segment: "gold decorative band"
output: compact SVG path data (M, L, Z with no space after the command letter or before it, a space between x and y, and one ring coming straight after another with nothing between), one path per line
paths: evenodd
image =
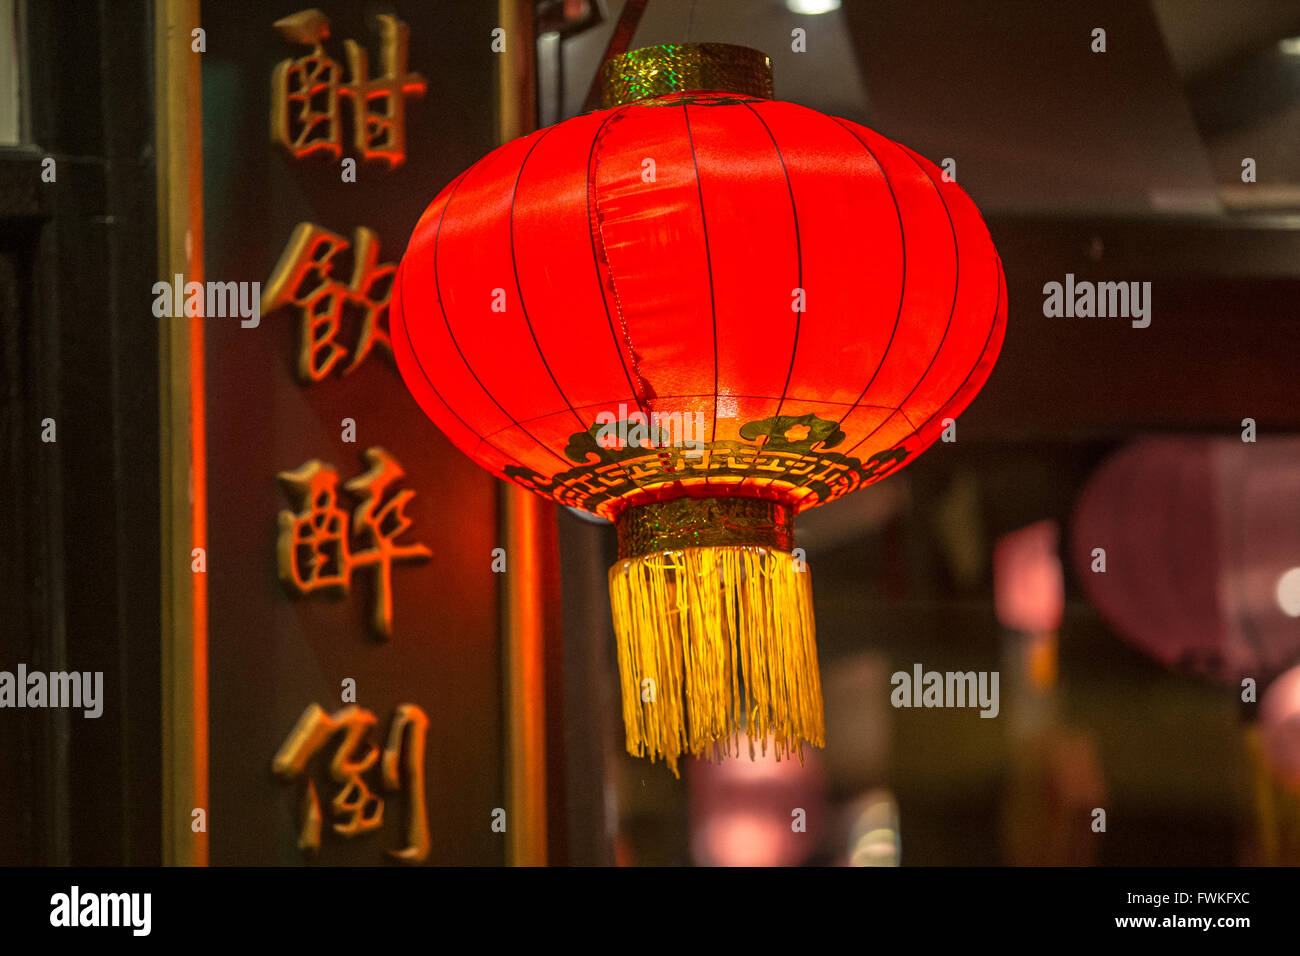
M602 68L603 108L609 108L682 91L704 90L719 91L768 99L774 97L771 59L766 54L752 48L722 43L687 44L665 44L633 50L610 59Z
M721 497L701 498L684 497L666 501L630 507L617 518L616 525L620 559L631 558L652 553L702 547L745 545L765 546L777 551L790 552L793 546L793 509L777 502L749 497Z

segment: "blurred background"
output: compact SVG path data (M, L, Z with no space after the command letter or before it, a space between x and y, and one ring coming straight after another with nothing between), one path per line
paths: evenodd
M1300 7L1293 2L1188 0L1070 4L918 0L649 0L631 45L715 40L759 47L773 58L777 96L865 124L939 162L954 160L957 180L981 208L1006 268L1010 307L1005 345L995 372L946 442L887 480L799 517L796 536L811 566L827 714L827 748L797 763L687 761L680 784L665 767L624 755L603 571L614 559L613 531L561 512L565 630L565 747L570 860L649 864L1003 864L1146 865L1300 863L1297 799L1300 637L1300 378ZM543 125L578 114L624 4L556 2L542 5L537 113ZM1000 718L981 719L975 710L893 708L890 675L917 665L940 671L1000 671ZM1139 330L1123 319L1043 317L1044 283L1081 280L1152 282L1152 324ZM792 832L792 808L808 809L809 833ZM806 52L792 51L793 30L805 30ZM1093 52L1094 28L1105 30L1105 53Z
M409 100L408 163L343 185L335 162L296 159L268 139L268 90L276 63L303 54L272 23L311 8L306 0L0 0L0 665L103 671L110 691L103 720L83 721L62 711L6 713L0 752L0 863L204 863L189 814L212 799L214 864L299 864L296 791L272 776L270 760L308 702L336 707L340 676L360 675L364 704L385 719L400 702L429 709L434 863L953 865L1300 865L1300 2L1286 0L628 0L318 0L331 18L330 56L352 39L379 61L376 16L392 13L410 25L410 68L428 79L428 94ZM772 56L777 96L867 125L946 167L981 209L1005 267L1009 305L1005 344L992 376L945 441L887 480L801 516L796 531L812 573L829 745L799 761L683 762L682 775L625 754L606 574L617 553L612 528L564 509L531 544L563 634L545 641L545 692L516 694L505 587L478 557L496 543L504 492L429 426L390 365L370 361L353 377L305 386L295 378L295 322L278 316L248 335L234 323L160 322L150 310L154 280L193 260L213 279L265 282L299 221L347 234L373 228L394 262L426 203L511 126L549 125L587 110L592 80L623 15L641 9L631 46L699 40L754 46ZM275 564L276 473L321 456L353 475L357 452L336 437L347 414L407 465L417 530L436 542L428 576L398 575L399 634L387 645L365 636L366 603L298 601L281 587ZM923 671L999 673L998 718L967 708L894 708L891 675ZM1079 281L1151 283L1150 320L1044 316L1044 285ZM535 69L514 86L487 38L508 15L535 26ZM487 826L490 812L531 806L545 823L545 844L531 858ZM212 574L191 575L190 511L207 472ZM336 839L320 861L376 866L387 844ZM522 776L511 716L546 714ZM206 460L187 440L207 397ZM187 685L190 625L201 633L196 662L201 689ZM33 438L45 417L58 417L58 443ZM195 24L209 31L201 59L186 44ZM57 187L41 173L57 157Z

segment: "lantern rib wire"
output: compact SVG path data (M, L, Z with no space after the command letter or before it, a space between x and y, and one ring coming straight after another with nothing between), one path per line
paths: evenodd
M405 321L401 323L402 331L406 338L411 355L425 380L436 397L459 422L474 436L479 439L476 451L485 443L502 454L516 464L522 466L522 462L490 442L487 436L479 435L442 396L433 383L411 341L408 325ZM405 314L403 290L400 278L402 266L399 265L397 285L397 296L404 316Z
M696 153L688 105L683 104L682 109L691 153L698 198L704 246L706 270L708 274L714 360L713 392L714 406L711 422L710 445L716 440L716 430L718 407L718 386L719 364L716 303L712 259L709 244L707 223L698 164L698 158ZM710 482L706 471L704 483L707 487Z
M838 117L830 118L857 140L878 168L890 194L899 224L902 263L899 299L894 325L887 343L876 368L861 392L853 407L860 407L861 400L865 397L884 365L892 346L901 321L901 316L906 290L907 261L906 234L903 219L895 190L884 166L865 140ZM840 419L836 426L842 426L854 409L850 408Z
M521 180L528 161L537 147L555 127L547 127L536 139L530 147L519 165L511 195L507 224L508 228L512 273L515 283L521 311L539 359L561 399L574 418L580 431L586 427L555 376L537 339L536 333L528 313L518 268L515 239L515 209ZM511 418L522 426L524 420Z
M473 435L480 440L476 450L486 443L505 457L520 467L525 466L517 458L491 442L468 423L440 393L426 370L410 337L409 323L404 320L401 324L411 355L426 383L437 398L458 421ZM404 268L404 263L398 268L396 287L403 318L406 314L404 302L404 287L400 277ZM470 170L466 170L452 187L453 193ZM445 204L439 216L439 224L437 228L441 228L442 218L445 214L447 204ZM498 477L505 478L503 474Z
M542 364L561 398L577 423L579 432L586 431L588 427L570 401L551 368L539 343L525 304L515 251L515 205L524 169L533 152L541 142L555 127L553 126L545 129L529 149L520 165L512 192L508 222L508 229L510 238L511 264L521 308L531 337ZM521 429L526 422L537 421L550 415L521 420L511 418ZM636 483L626 467L619 464L618 469L630 483Z
M450 324L449 316L442 299L438 268L438 252L442 229L456 193L473 172L477 168L489 157L499 155L494 152L482 158L471 167L453 189L445 205L436 230L433 243L432 266L436 298L450 338L463 364L478 386L500 411L516 425L519 424L483 384L462 351ZM568 465L565 459L547 445L543 444L525 428L520 425L521 431L537 444L562 463Z
M1002 294L1003 284L1000 257L995 257L995 281L996 295L991 324L985 343L970 371L950 397L943 403L918 427L914 427L914 434L918 434L925 428L965 390L976 371L984 361L998 325L998 316L1002 306Z
M952 304L944 332L924 372L918 377L910 390L899 403L900 411L929 373L942 350L951 330L960 288L960 249L956 231L948 205L938 185L910 149L900 144L900 148L917 167L934 189L943 207L950 226L954 248L954 287ZM890 420L886 419L849 449L846 453L850 455Z
M588 160L586 185L587 189L588 226L592 244L593 263L613 342L628 383L632 399L649 422L649 413L641 397L641 393L631 379L634 370L644 389L644 382L635 366L634 354L621 308L617 302L617 289L608 256L604 256L605 266L608 271L610 287L614 292L620 323L624 331L623 344L619 341L608 299L601 267L602 257L597 244L598 238L603 249L604 239L600 226L600 214L595 187L596 169L599 164L599 146L607 126L636 104L628 104L616 109L603 119L593 135ZM646 487L629 473L629 479L639 488Z
M798 209L785 160L775 137L757 109L747 103L746 105L762 125L772 143L774 151L782 170L791 204L796 254L796 288L803 289L802 247L798 222ZM795 312L795 327L786 379L774 415L774 421L779 418L791 380L797 352L803 312ZM737 494L751 476L747 473L736 486ZM757 455L752 459L749 471L752 472L758 459ZM768 436L764 436L760 449L767 444Z

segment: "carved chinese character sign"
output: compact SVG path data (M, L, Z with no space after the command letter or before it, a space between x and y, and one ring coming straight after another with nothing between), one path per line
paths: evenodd
M509 843L486 822L504 799L500 582L487 557L500 542L494 488L426 421L396 375L388 324L398 255L421 213L424 195L450 182L462 157L494 143L494 70L501 58L488 46L498 10L480 0L395 0L391 2L214 0L202 4L202 84L204 221L191 246L206 283L258 286L259 323L217 318L209 307L202 322L205 473L208 536L202 569L207 583L209 798L191 801L211 821L210 860L214 865L305 865L370 866L384 863L501 864Z
M373 630L385 638L392 635L392 563L428 560L432 553L422 544L398 544L394 541L412 525L403 510L414 495L413 490L401 490L385 501L388 490L405 475L395 459L381 448L369 448L364 455L371 467L366 473L345 483L343 488L362 499L351 516L338 505L339 471L333 466L314 459L295 470L277 476L298 511L281 511L279 519L278 563L281 580L298 594L335 590L348 593L355 568L373 568L375 576L375 604L372 617ZM354 539L363 547L362 551L352 549Z
M305 779L298 847L307 852L319 851L323 818L317 788L308 771L308 763L338 734L343 736L329 763L331 778L341 786L331 801L332 815L342 819L331 826L342 837L355 837L381 828L385 800L373 791L364 778L380 759L380 751L366 739L377 720L372 712L352 704L330 715L314 703L308 706L273 760L273 771L285 780ZM424 756L428 719L421 707L404 703L397 708L381 762L382 787L388 791L400 790L405 776L409 809L406 847L389 851L390 855L405 862L421 862L428 857L430 845L425 798Z
M371 80L367 50L351 39L344 42L350 76L344 81L342 66L324 52L323 41L329 36L330 20L322 11L312 8L275 21L274 28L288 41L313 47L303 58L282 60L275 68L272 79L271 137L298 159L320 151L337 160L342 152L342 103L351 103L354 147L365 159L385 160L391 169L405 162L405 96L424 94L427 85L420 74L407 72L409 33L406 24L389 15L378 14L383 74Z
M388 311L396 265L392 263L379 264L379 241L371 230L358 226L352 246L352 271L346 285L334 276L335 256L350 251L348 240L313 223L298 223L270 278L262 311L266 316L285 306L296 308L300 315L299 377L306 383L321 382L352 351L352 359L342 370L343 376L353 372L375 348L393 358L388 329ZM359 320L349 325L344 318L359 313Z

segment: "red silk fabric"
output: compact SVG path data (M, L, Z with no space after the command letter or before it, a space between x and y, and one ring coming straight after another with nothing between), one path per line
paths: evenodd
M987 229L972 201L930 161L864 127L789 103L714 93L682 93L577 117L504 145L482 159L441 192L419 221L400 266L390 314L391 336L401 376L423 409L454 443L491 472L559 500L612 518L629 504L676 497L736 494L777 499L802 511L885 476L926 449L986 381L1002 344L1006 312L1005 279ZM636 414L689 415L705 447L698 457L683 457L678 449L598 451L582 433L594 434L598 414L636 420Z

